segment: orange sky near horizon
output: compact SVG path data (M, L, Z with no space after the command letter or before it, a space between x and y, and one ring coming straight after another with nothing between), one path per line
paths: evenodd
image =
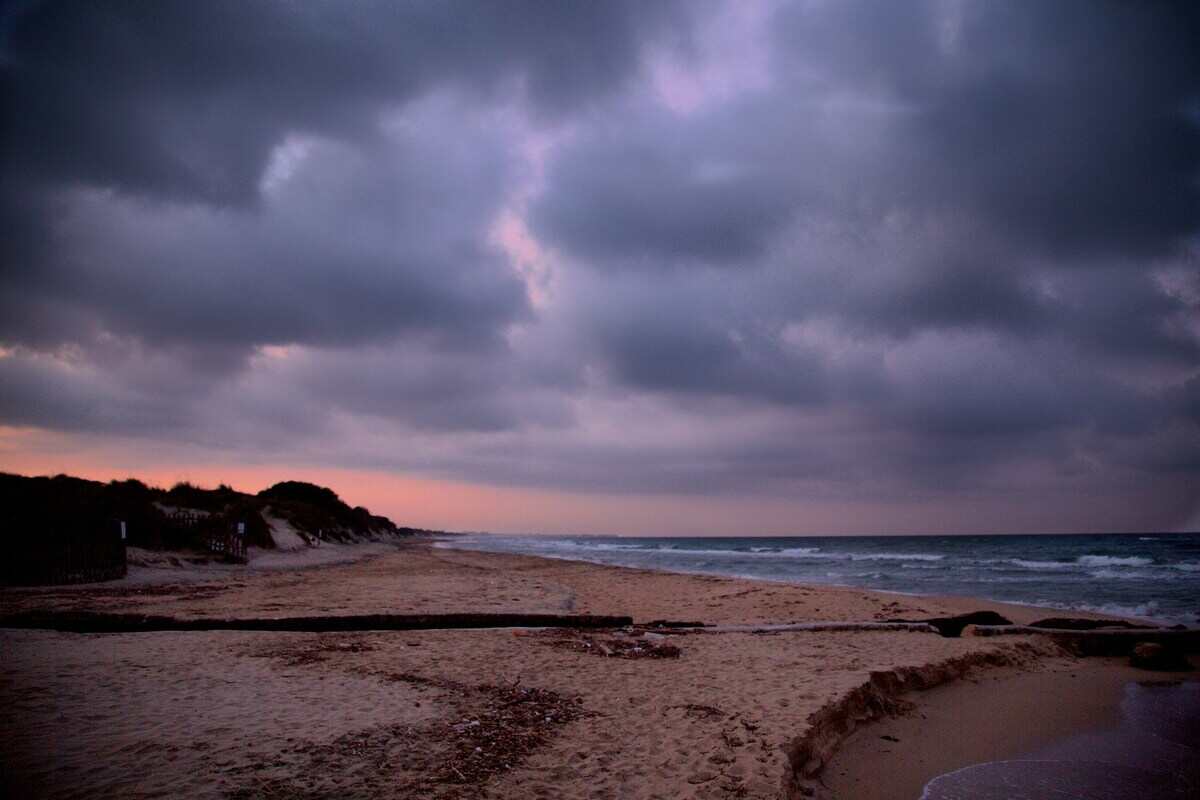
M351 505L362 505L405 526L454 531L572 535L753 536L887 534L1016 533L1036 529L1043 533L1129 531L1129 506L1121 497L1093 496L1083 507L1092 518L1097 507L1104 507L1110 524L1103 529L1087 528L1069 517L1047 526L1034 503L1013 505L1002 499L971 497L941 499L934 510L928 498L866 503L849 499L825 502L786 497L595 493L480 484L384 471L278 461L249 464L144 452L132 444L0 426L0 470L26 475L67 474L95 480L134 478L164 488L182 480L211 488L222 482L242 491L256 492L281 480L303 480L330 487Z
M442 530L511 533L643 535L730 535L729 526L741 518L746 528L743 535L785 535L798 532L792 523L768 519L768 510L778 512L773 502L758 503L758 513L735 502L736 509L704 497L620 496L511 487L498 487L392 474L386 472L277 464L243 465L164 465L135 469L111 464L41 457L13 459L0 455L0 470L29 475L68 474L101 481L133 477L155 486L168 487L182 480L210 488L224 482L241 491L256 492L282 480L301 480L331 487L349 504L364 506L402 525Z

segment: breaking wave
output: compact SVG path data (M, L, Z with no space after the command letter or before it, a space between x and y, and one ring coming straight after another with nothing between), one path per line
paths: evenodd
M1123 566L1133 567L1142 566L1146 566L1152 564L1152 559L1141 557L1120 557L1097 555L1084 555L1076 559L1076 563L1083 566L1092 567Z

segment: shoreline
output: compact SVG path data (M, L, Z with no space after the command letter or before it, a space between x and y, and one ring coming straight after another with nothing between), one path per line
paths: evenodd
M411 554L461 556L457 561L470 564L472 569L514 571L532 569L550 572L608 575L620 583L624 576L656 577L686 585L724 582L750 591L802 596L822 594L845 598L855 595L864 600L888 600L877 605L898 614L903 609L920 613L950 615L970 610L995 610L1010 616L1015 624L1025 624L1038 618L1067 610L1055 607L990 600L971 596L905 593L852 585L777 580L604 563L588 560L439 546L439 540L433 537L393 542L366 542L338 546L338 560L326 560L323 547L281 554L296 558L265 566L254 561L241 565L216 562L165 567L134 565L139 571L123 579L98 583L0 588L0 610L11 611L9 599L18 598L17 606L35 605L38 597L78 596L86 599L87 595L137 598L141 589L153 590L178 585L201 591L207 586L230 586L243 589L243 581L270 581L294 575L316 584L328 583L321 577L340 571L368 571L373 563ZM768 618L740 619L723 612L709 622L872 621L869 615L853 621L837 610L812 606L813 615L805 620ZM1071 612L1084 619L1145 621L1138 619L1082 610ZM637 619L636 609L621 611L618 603L607 603L605 614L631 613ZM155 555L163 559L181 554L155 550ZM468 612L480 609L459 606L447 610ZM664 612L657 618L683 618ZM455 558L442 558L443 562L455 562ZM141 603L142 608L149 609L152 603ZM914 602L902 604L897 598ZM30 603L18 602L24 596ZM923 611L925 605L936 610ZM302 602L296 608L306 610Z
M27 778L47 797L69 797L75 781L95 796L120 796L145 787L128 783L135 774L175 797L285 796L319 791L389 797L497 797L772 798L802 795L795 760L807 741L834 753L840 740L829 710L861 715L848 700L879 700L884 710L898 710L928 687L1006 666L1030 673L1093 669L1093 663L1067 655L1042 636L944 638L928 632L828 629L801 631L592 632L488 629L303 633L226 631L90 634L0 630L6 654L0 690L8 717L0 746L16 780ZM689 618L724 625L871 621L890 616L943 615L992 608L1020 623L1045 615L1045 609L958 598L908 598L869 590L723 578L438 547L426 539L362 561L307 569L250 571L196 583L71 587L0 592L1 609L164 615L180 618L420 613L631 614L636 622ZM529 687L530 697L558 697L583 713L536 734L537 747L497 761L464 784L436 771L450 757L470 760L520 733L499 731L459 752L477 733L465 721L493 719L492 697L505 686ZM391 765L389 781L357 752ZM253 794L263 784L279 792Z
M598 568L661 575L673 575L747 582L814 590L829 589L852 591L929 601L933 603L949 602L961 607L975 603L988 610L1001 609L1018 610L1018 616L1033 618L1038 615L1048 616L1065 612L1082 619L1109 620L1146 624L1157 627L1166 627L1171 623L1147 617L1125 616L1105 612L1058 606L1000 600L980 596L911 592L875 588L858 584L824 583L723 573L712 571L693 571L660 567L613 564L597 560L538 554L514 553L439 545L439 540L435 538L428 545L431 549L474 553L549 561L585 564ZM769 537L744 537L749 538L773 538Z
M1056 588L1036 588L1038 579L1053 583L1056 578L1079 579L1072 569L1097 570L1115 579L1130 576L1106 574L1113 568L1145 568L1150 558L1083 554L1071 561L1015 561L1027 574L1014 579L1009 577L972 579L939 580L940 586L922 587L923 580L909 580L907 586L878 586L880 574L924 577L932 567L918 565L922 572L904 561L936 561L954 565L948 577L972 567L955 564L964 555L950 551L933 555L926 553L842 551L796 556L803 565L806 559L821 559L815 563L837 565L852 562L875 570L855 577L834 572L812 574L812 563L792 574L779 574L779 559L785 564L793 563L787 555L797 543L822 542L820 547L798 547L798 551L825 550L826 540L868 540L872 546L889 537L717 537L724 541L781 542L782 549L733 547L716 551L669 545L666 537L623 537L622 541L644 540L650 544L640 548L611 541L620 537L545 537L549 540L571 544L580 539L590 538L602 541L600 551L555 552L556 548L521 548L495 547L483 536L435 538L433 547L595 564L599 566L737 579L789 585L845 588L918 599L969 598L986 604L1040 608L1055 612L1054 616L1118 619L1152 626L1200 625L1200 617L1187 608L1181 609L1175 579L1193 569L1189 563L1165 571L1163 577L1175 593L1164 597L1143 597L1127 602L1109 597L1088 597L1086 593L1067 593L1055 598ZM1015 580L1036 587L1021 597L995 588ZM1010 554L1000 557L984 557L974 565L1014 561ZM944 541L947 536L891 536L909 542L923 538ZM498 540L534 540L538 537L499 536ZM719 566L728 558L739 566L737 570ZM1114 539L1147 538L1130 534L1112 534ZM1091 534L1076 534L1081 539L1100 538ZM755 563L769 564L765 569L752 569ZM688 564L697 556L706 563ZM703 536L687 541L702 542ZM885 565L896 564L890 572ZM664 564L661 555L669 554Z
M827 590L878 595L950 607L947 613L961 613L965 608L1007 611L1015 624L1025 624L1039 617L1069 615L1082 619L1113 620L1167 628L1172 623L1159 619L1054 605L1016 602L971 595L926 593L874 588L862 585L726 574L718 572L615 564L585 558L495 551L453 546L454 539L465 534L440 533L392 540L366 541L289 550L258 550L248 564L226 564L202 552L135 550L137 561L130 564L130 574L118 580L81 584L0 587L0 592L25 593L33 595L99 592L105 593L175 585L212 585L273 574L317 572L363 564L410 550L468 553L499 559L529 560L540 562L586 565L597 569L648 575L689 577L701 580L723 580L812 591ZM0 611L4 611L3 597L0 593ZM195 563L180 562L194 556ZM781 537L743 537L768 539Z

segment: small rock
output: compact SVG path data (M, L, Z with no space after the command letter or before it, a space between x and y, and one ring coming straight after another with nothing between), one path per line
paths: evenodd
M1149 670L1168 671L1187 671L1193 668L1187 658L1183 653L1166 648L1163 644L1148 642L1143 642L1136 645L1130 657L1130 664L1135 667Z

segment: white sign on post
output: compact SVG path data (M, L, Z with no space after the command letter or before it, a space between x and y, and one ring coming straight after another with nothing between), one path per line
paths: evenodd
M120 537L123 542L126 538L126 521L120 521Z
M240 536L244 536L245 530L245 523L240 521L237 525L237 534Z

